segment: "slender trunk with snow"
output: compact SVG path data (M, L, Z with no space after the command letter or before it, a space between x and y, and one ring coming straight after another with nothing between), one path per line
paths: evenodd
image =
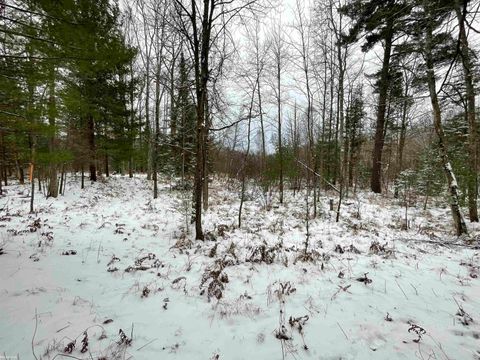
M431 21L428 21L426 28L426 37L424 54L427 70L427 80L432 107L434 120L434 126L438 139L439 152L448 184L450 197L450 205L456 233L459 236L468 232L460 206L459 201L458 184L449 159L441 117L441 111L436 89L436 81L434 69L434 64L432 48L433 40L433 33Z

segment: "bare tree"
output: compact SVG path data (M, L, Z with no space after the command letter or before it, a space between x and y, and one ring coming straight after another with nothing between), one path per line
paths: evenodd
M257 0L244 1L234 5L232 1L214 0L201 0L197 1L175 0L175 6L178 17L178 26L188 45L193 59L196 105L196 158L194 182L194 202L196 239L203 240L204 236L202 228L202 193L205 180L204 176L205 146L208 136L206 111L208 96L207 92L211 73L210 63L212 46L225 30L230 21L244 9L251 8Z
M274 29L271 35L271 53L275 68L275 81L272 85L277 108L277 141L279 160L279 202L283 205L284 197L284 165L283 156L282 133L282 73L286 65L287 59L287 52L284 34L281 23L279 21L274 27Z

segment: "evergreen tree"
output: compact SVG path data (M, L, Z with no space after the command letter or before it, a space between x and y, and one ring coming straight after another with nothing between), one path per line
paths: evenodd
M390 65L394 42L397 35L401 32L404 25L404 20L411 11L412 5L409 1L403 0L353 0L345 6L341 8L341 11L352 19L354 23L348 36L344 37L346 42L353 42L357 41L360 35L366 33L365 41L362 47L362 51L369 51L376 43L381 42L383 46L383 56L381 69L379 73L379 79L376 85L378 93L378 99L375 134L375 140L372 159L371 190L376 193L381 193L382 189L381 175L382 169L382 154L384 143L384 136L388 95L389 85L391 81L391 76Z
M351 102L347 108L346 113L346 131L349 151L348 168L348 182L349 186L353 186L354 177L358 161L359 151L363 140L362 138L363 122L366 114L364 109L363 90L361 86L357 86L353 93Z
M178 71L178 77L176 85L177 92L175 101L174 114L172 118L175 123L176 130L172 137L172 143L171 150L174 155L177 173L185 177L190 177L193 173L195 165L195 159L194 155L196 138L196 112L194 103L191 92L191 86L192 82L190 78L189 69L188 65L183 53L181 53Z

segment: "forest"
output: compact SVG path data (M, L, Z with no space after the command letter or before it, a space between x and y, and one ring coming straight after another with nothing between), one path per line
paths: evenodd
M479 220L480 124L476 100L479 87L480 1L461 0L0 0L0 308L0 359L83 359L479 359L480 317L480 225Z

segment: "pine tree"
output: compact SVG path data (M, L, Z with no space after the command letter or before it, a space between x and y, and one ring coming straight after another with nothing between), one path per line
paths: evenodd
M445 0L445 4L435 1L423 0L413 17L414 21L411 33L413 38L412 45L423 57L425 67L424 78L428 87L432 107L434 122L434 128L437 135L439 153L444 171L448 182L451 212L457 236L468 233L460 205L459 200L459 189L458 184L450 159L448 152L448 146L442 122L442 112L437 93L435 67L444 62L452 57L454 46L454 42L450 34L437 30L441 27L448 15L446 6L449 2Z
M382 171L382 154L384 143L384 136L389 85L391 80L390 64L395 39L402 30L406 16L410 13L412 6L409 1L399 0L353 0L340 10L352 19L354 23L349 35L344 40L348 42L356 42L362 33L366 34L362 50L367 51L380 41L383 46L383 55L382 64L377 84L378 96L378 100L376 121L375 140L372 159L371 190L376 193L382 193L382 187L381 175Z
M354 90L351 101L346 111L346 123L345 121L349 154L348 167L348 185L353 186L354 177L358 161L359 151L362 141L362 136L363 122L366 114L364 109L363 90L361 86L357 86Z
M195 165L195 160L194 155L196 139L195 133L196 129L196 116L195 105L192 98L191 89L192 82L190 78L189 70L183 51L180 56L177 84L176 83L177 92L175 102L175 110L173 118L176 124L176 130L173 135L171 148L175 159L177 173L183 178L192 176Z

